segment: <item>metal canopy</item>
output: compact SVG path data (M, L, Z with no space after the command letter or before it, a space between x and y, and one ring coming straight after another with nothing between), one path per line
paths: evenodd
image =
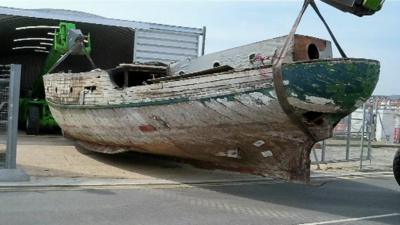
M38 75L42 73L42 68L47 56L47 52L51 47L39 43L46 42L52 41L44 41L38 38L54 38L47 33L55 31L50 29L28 29L16 30L16 28L21 27L42 25L51 26L58 26L61 20L33 18L29 17L4 15L0 14L0 64L10 64L14 63L22 65L22 78L21 87L23 96L27 95ZM119 27L77 22L77 26L85 33L90 33L92 36L92 42L95 47L92 52L92 57L101 69L108 69L116 66L120 63L127 63L132 62L133 58L134 38L134 30L131 28ZM60 70L76 72L87 71L92 68L86 61L79 57L72 57L63 65L58 69Z
M22 94L26 95L39 74L51 46L42 43L51 43L53 31L51 27L58 26L60 21L74 22L84 34L91 33L93 50L92 57L96 64L103 69L110 69L122 63L157 61L168 62L197 57L199 52L199 38L203 33L203 29L124 20L112 19L86 13L73 11L54 9L21 9L0 7L0 64L9 64L13 63L22 64ZM65 63L68 67L61 65L59 70L78 72L90 70L91 68L86 61L78 57L71 57ZM30 26L43 26L36 29L29 29ZM36 46L36 48L27 48L27 46ZM26 29L17 29L21 27Z
M33 26L46 28L47 27L58 26L59 21L63 21L74 22L85 33L91 33L94 39L98 39L97 48L108 46L113 47L117 53L116 45L122 42L126 43L127 39L135 45L133 46L126 45L118 50L125 51L130 50L132 55L132 61L144 62L151 61L157 61L168 62L198 57L199 51L199 37L204 35L204 30L200 28L194 28L142 22L112 19L86 13L66 10L54 9L21 9L0 7L0 38L1 50L0 55L13 55L16 51L10 51L13 47L26 46L33 46L37 38L52 38L51 33L51 29L22 29L16 30L16 28ZM18 43L12 41L16 39L26 39L31 37L31 40L25 40ZM28 54L33 51L19 51L15 54ZM104 32L108 35L114 35L111 41L105 37ZM126 60L121 63L128 63Z
M78 22L96 24L112 26L124 27L129 28L147 30L155 30L166 31L179 32L196 35L203 35L203 29L199 28L195 28L152 23L133 21L122 20L116 19L112 19L92 14L81 12L68 10L54 9L21 9L4 7L0 7L0 15L21 16L25 17L45 19L60 20L74 22Z

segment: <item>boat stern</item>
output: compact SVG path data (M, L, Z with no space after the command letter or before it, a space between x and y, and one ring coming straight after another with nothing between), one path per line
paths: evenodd
M346 59L328 59L299 62L282 65L282 75L285 95L291 111L292 117L312 136L315 141L319 141L331 137L333 128L341 119L354 111L370 98L375 88L379 78L380 68L380 62L373 60L344 58Z

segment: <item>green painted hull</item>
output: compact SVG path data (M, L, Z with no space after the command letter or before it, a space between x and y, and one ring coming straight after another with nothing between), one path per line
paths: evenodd
M358 59L339 59L337 60L327 60L312 62L298 63L288 64L283 67L283 73L284 79L290 82L286 87L286 92L287 96L295 96L301 100L311 103L307 96L316 96L334 101L332 103L340 107L340 111L349 113L353 111L369 98L374 90L379 78L379 73L380 69L379 62L370 60Z
M363 59L332 59L328 60L321 60L284 64L282 67L282 75L285 88L285 94L295 114L302 118L300 119L306 127L311 127L325 123L329 124L331 129L344 117L354 111L370 98L375 88L379 78L380 69L380 65L378 61ZM317 137L317 141L328 137Z

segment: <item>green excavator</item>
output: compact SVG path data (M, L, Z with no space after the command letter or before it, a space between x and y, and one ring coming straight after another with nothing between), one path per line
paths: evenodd
M348 12L361 17L361 16L372 15L381 9L383 4L385 0L320 0L332 6L345 12Z
M85 36L79 29L76 29L76 25L73 23L61 22L54 33L54 39L50 50L48 53L44 66L41 71L40 75L36 80L33 85L31 96L30 98L21 98L20 103L20 108L19 121L20 127L26 127L26 133L35 135L39 134L41 130L45 130L52 131L59 130L57 123L52 116L45 98L45 93L43 81L43 75L49 73L65 59L69 54L78 55L85 55L89 60L93 67L95 67L90 55L92 48L90 34Z

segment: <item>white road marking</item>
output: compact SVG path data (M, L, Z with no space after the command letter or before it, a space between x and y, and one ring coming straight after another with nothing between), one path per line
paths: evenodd
M354 172L352 173L345 174L331 173L312 174L311 178L316 178L320 179L327 178L349 179L371 178L389 177L393 177L393 172Z
M332 224L338 223L349 222L358 221L371 219L382 218L389 217L400 216L400 213L391 213L393 214L388 214L372 216L365 217L353 218L345 219L335 220L320 222L308 223L298 224L301 225L315 225Z

